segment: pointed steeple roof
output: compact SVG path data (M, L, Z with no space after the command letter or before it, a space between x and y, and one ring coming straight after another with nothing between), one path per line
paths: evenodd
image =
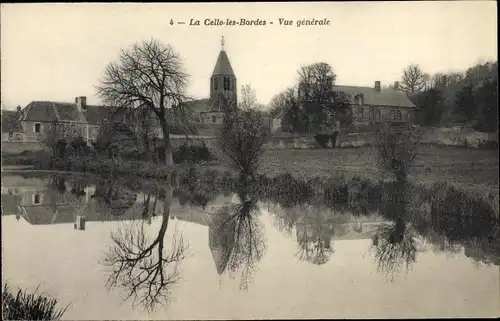
M222 36L221 45L221 50L218 57L212 76L221 75L235 76L233 70L229 61L229 59L224 49L224 39Z

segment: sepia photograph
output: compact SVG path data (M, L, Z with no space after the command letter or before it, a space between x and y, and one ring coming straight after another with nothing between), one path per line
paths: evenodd
M1 210L2 320L194 320L431 318L500 317L500 251L497 12L496 1L349 1L341 2L69 3L2 3L0 12L1 102Z

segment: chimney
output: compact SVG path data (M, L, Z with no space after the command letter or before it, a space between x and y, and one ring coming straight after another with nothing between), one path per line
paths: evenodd
M77 107L80 112L86 110L86 98L85 96L75 97L75 102L77 106Z
M19 119L21 119L23 115L23 112L21 106L18 105L17 108L17 112Z
M375 89L378 93L379 92L381 91L381 82L379 81L375 81Z
M399 81L395 81L394 84L394 89L395 91L399 91Z

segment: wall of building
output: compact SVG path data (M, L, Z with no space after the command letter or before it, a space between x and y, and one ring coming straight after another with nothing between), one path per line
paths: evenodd
M24 151L37 151L42 150L45 148L41 143L37 142L2 142L1 147L2 154L3 153L18 154Z
M222 124L224 115L224 113L220 112L207 112L201 114L201 119L203 123L212 124Z
M356 123L379 122L389 122L394 121L409 122L414 123L414 109L404 108L376 106L352 105L351 108L353 115L353 121ZM401 116L399 119L399 113Z

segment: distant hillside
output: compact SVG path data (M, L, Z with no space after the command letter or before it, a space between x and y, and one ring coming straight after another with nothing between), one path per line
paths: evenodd
M497 62L492 63L490 62L483 64L479 64L468 69L464 74L465 78L458 82L439 87L441 91L444 102L443 109L443 113L441 117L441 124L445 126L449 126L461 121L461 117L453 114L457 92L466 86L471 85L474 90L476 90L484 84L488 80L498 80L498 69ZM409 98L417 105L419 94L413 93L409 93Z

